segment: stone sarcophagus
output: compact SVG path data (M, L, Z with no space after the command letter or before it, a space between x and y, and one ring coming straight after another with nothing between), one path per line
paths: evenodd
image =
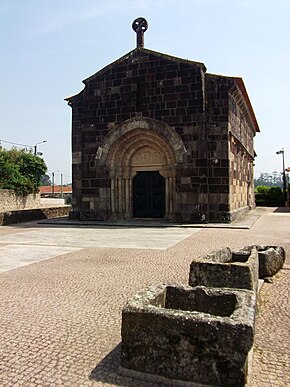
M259 265L259 278L262 279L266 277L271 277L275 275L282 268L285 261L286 256L285 249L281 246L277 246L269 245L271 246L259 245L254 245L252 246L247 246L242 249L241 252L244 251L247 255L254 247L258 251Z
M123 309L122 320L122 337L121 370L136 372L140 372L170 379L224 386L228 385L242 386L246 383L248 354L252 347L254 335L255 301L255 292L249 290L223 289L160 284L142 291L130 300Z
M189 282L189 286L196 286L200 285L209 287L226 288L247 289L257 291L258 283L259 261L257 249L253 247L248 249L244 249L237 251L233 251L229 248L225 248L213 252L209 254L195 259L190 265Z

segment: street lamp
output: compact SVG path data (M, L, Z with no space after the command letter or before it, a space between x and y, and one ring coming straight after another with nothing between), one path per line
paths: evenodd
M55 176L55 172L52 172L52 194L54 197L54 192L55 182L55 178L54 180Z
M286 191L286 182L285 165L284 152L284 148L283 148L275 153L278 155L278 154L282 154L283 173L283 193L285 202L285 204L287 200Z
M52 194L54 197L55 189L55 173L59 172L59 170L55 170L57 171L54 171L51 173L52 177Z
M41 144L42 143L46 143L47 141L48 140L44 140L40 142L39 142L34 145L34 155L37 155L37 145Z

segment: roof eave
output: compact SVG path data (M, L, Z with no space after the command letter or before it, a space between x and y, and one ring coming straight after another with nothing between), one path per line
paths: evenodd
M259 126L257 120L251 103L249 97L244 83L242 78L238 77L233 77L233 78L236 82L236 83L242 94L248 107L250 115L255 127L256 132L260 132Z

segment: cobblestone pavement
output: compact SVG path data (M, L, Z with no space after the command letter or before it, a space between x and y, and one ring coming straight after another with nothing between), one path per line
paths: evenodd
M178 282L187 283L190 262L194 257L225 246L237 248L254 243L280 245L285 247L288 258L283 270L276 276L273 283L264 283L259 298L259 314L257 318L253 365L250 386L290 386L289 288L290 252L290 213L274 212L271 208L249 230L227 229L205 229L199 230L167 249L86 248L4 272L0 274L0 386L74 386L149 386L154 384L124 377L118 374L120 343L121 312L123 306L132 295L149 284L163 282ZM0 227L0 251L8 242L1 243L2 235L15 235L31 231L29 225L25 227ZM50 232L50 228L42 225L40 228Z

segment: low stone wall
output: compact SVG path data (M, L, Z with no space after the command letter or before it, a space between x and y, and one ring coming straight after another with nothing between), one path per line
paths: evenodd
M0 226L10 225L11 224L36 220L46 219L60 217L64 216L68 216L71 208L70 206L65 206L61 207L53 207L47 208L29 209L14 211L0 212Z
M0 212L14 211L26 209L30 209L39 208L41 207L40 200L40 195L39 193L24 195L18 195L12 190L5 189L1 189L0 192Z
M247 379L248 356L253 344L254 334L255 306L256 300L255 292L249 290L227 289L220 289L161 284L156 286L152 286L133 297L123 309L122 320L122 330L121 373L126 370L124 374L130 375L129 370L162 376L170 379L202 383L207 385L228 386L244 386Z
M40 202L41 207L54 207L61 206L65 205L65 199L63 198L45 198L41 197Z

